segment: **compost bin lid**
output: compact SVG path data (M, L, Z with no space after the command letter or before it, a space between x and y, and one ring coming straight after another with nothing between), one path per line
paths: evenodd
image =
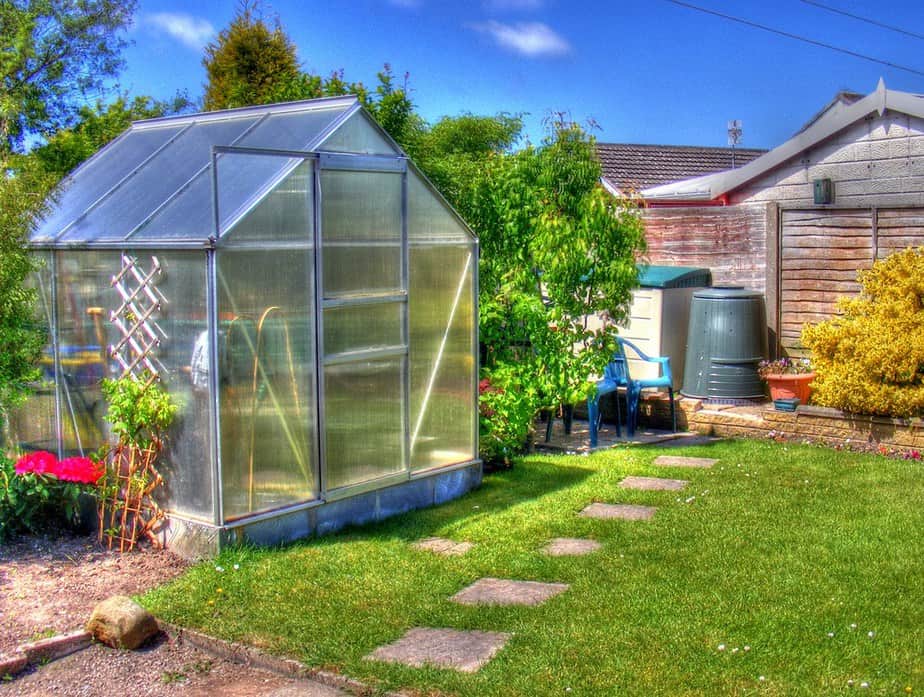
M678 266L652 265L639 265L639 283L641 287L654 288L681 288L711 286L711 273L709 269L705 268Z
M694 292L693 298L716 299L722 300L727 299L737 299L762 298L763 294L758 291L741 287L718 287L708 288Z

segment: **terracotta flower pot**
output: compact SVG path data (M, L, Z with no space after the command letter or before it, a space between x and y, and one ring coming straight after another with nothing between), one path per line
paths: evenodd
M770 389L770 395L772 400L798 398L801 404L807 404L811 393L811 383L815 376L815 372L801 374L776 374L766 375L765 379Z

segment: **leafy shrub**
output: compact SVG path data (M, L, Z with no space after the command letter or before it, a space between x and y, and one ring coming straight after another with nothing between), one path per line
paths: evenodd
M509 466L513 457L524 451L533 428L533 419L537 410L538 398L535 390L514 366L502 366L486 374L479 384L480 457L488 466Z
M113 432L122 443L132 443L144 448L154 440L158 440L174 419L177 408L176 404L158 382L150 382L144 377L140 379L127 377L115 380L102 380L102 390L108 402L109 407L105 418L112 426Z
M850 412L906 417L924 413L924 248L910 248L878 261L871 268L857 275L863 291L857 298L840 298L838 307L842 314L827 321L805 327L802 334L803 344L811 350L816 376L813 385L813 401L818 404L838 408Z
M0 455L0 540L5 540L21 532L35 533L74 526L79 522L80 495L92 493L103 472L101 465L86 457L74 457L58 460L54 454L40 451L22 457L15 463L8 458Z

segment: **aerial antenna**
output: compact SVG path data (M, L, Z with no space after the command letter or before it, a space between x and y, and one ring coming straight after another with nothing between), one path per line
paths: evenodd
M728 144L732 149L732 168L736 168L736 157L735 148L741 141L743 132L742 125L742 120L729 120L727 126Z

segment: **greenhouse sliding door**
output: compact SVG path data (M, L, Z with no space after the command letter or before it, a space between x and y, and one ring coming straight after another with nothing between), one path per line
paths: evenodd
M407 476L407 267L404 218L405 161L394 158L321 156L320 191L321 209L322 369L324 489L328 492L349 489L374 481L379 485L391 475Z

